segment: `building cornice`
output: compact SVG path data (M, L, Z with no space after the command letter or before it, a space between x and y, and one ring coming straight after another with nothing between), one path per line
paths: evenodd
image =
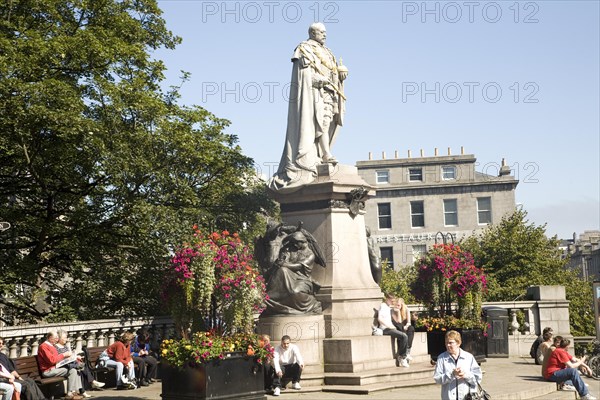
M391 188L376 188L376 198L405 197L432 195L446 195L453 194L476 193L499 191L510 191L515 189L519 180L513 180L507 181L506 180L495 182L474 182L451 184L424 185L408 187L404 186Z

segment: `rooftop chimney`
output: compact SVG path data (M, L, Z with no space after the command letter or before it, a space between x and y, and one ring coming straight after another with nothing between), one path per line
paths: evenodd
M502 158L500 171L498 177L510 175L511 169L506 164L505 158Z

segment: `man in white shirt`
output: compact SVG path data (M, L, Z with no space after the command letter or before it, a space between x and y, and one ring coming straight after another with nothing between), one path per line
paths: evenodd
M407 355L407 348L408 336L403 332L396 329L392 321L391 310L391 306L394 302L394 296L390 294L386 294L385 298L385 302L382 302L379 310L378 317L379 326L383 331L383 335L388 335L396 338L397 344L397 353L393 356L396 360L396 366L409 367L409 365L406 359Z
M281 389L281 379L291 379L293 389L297 390L301 389L300 383L301 374L304 367L304 363L298 347L297 345L291 344L291 340L288 335L284 335L281 340L281 344L275 348L273 362L275 370L275 376L273 380L274 391L273 396L279 396Z

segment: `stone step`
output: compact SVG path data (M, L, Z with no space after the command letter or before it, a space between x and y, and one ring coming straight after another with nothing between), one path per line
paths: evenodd
M320 391L322 386L324 383L324 377L323 373L302 373L301 378L301 385L303 389L314 389ZM286 384L287 389L291 388L291 383Z
M404 387L414 387L434 385L434 381L431 375L430 377L407 381L395 381L376 383L368 384L360 386L338 385L327 385L323 386L322 391L327 392L345 393L349 394L364 395L375 392L380 391L403 388Z
M429 362L424 362L416 363L413 361L409 368L397 367L349 373L325 373L325 386L361 386L377 384L388 384L386 387L390 388L403 382L410 383L423 379L428 379L432 381L433 372L433 368Z

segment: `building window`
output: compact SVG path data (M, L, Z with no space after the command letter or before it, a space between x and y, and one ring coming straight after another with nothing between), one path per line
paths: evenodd
M458 226L458 218L457 199L443 199L444 215L444 226Z
M442 167L442 179L445 180L452 180L456 179L456 167L452 166L446 166Z
M477 202L478 222L480 224L489 224L492 222L491 201L491 197L480 197L482 198L477 198Z
M380 249L380 253L382 265L393 270L394 266L393 251L393 247L381 247Z
M385 171L376 171L376 183L379 184L384 184L389 183L389 171L387 170L383 170Z
M409 168L409 181L423 181L423 173L422 168Z
M424 201L410 201L411 215L411 224L413 228L418 227L425 227L424 214Z
M413 263L422 257L426 252L426 245L424 244L416 244L412 245L412 261Z
M380 203L376 206L378 206L378 213L379 229L392 229L391 211L391 207L390 203Z

